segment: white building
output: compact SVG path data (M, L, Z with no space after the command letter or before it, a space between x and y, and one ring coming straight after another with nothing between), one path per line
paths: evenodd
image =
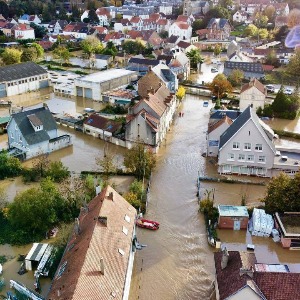
M264 103L267 95L267 91L264 85L261 83L255 78L248 83L242 86L242 88L240 94L240 110L242 111L246 109L250 105L252 105L253 109L256 111L259 107L264 108Z
M233 14L233 21L239 23L244 23L248 18L248 14L244 11L235 11L237 12Z
M15 39L35 39L35 32L33 28L32 28L27 24L18 24L18 25L14 30L14 35Z
M274 160L276 154L276 150L273 142L274 132L258 118L253 108L250 106L245 109L226 131L222 134L220 138L218 162L218 172L221 174L230 174L249 175L271 177Z
M48 75L47 71L45 69L33 62L26 62L23 63L5 66L0 68L0 97L11 96L41 89L49 86Z
M137 72L131 71L124 69L111 69L104 71L95 73L75 79L75 96L80 96L88 98L99 101L102 101L102 93L119 87L129 85L132 81L137 79Z
M166 16L168 15L172 15L173 6L171 4L163 3L165 4L161 4L159 7L159 13L162 13L166 15Z
M70 135L66 135L58 136L57 125L50 111L45 107L38 108L20 112L12 115L7 127L9 152L15 155L22 155L23 159L28 159L42 154L46 154L68 146L72 144Z
M182 22L174 22L169 28L168 34L169 32L169 37L173 35L176 36L180 37L181 40L185 40L190 41L190 40L192 36L192 27L186 23Z

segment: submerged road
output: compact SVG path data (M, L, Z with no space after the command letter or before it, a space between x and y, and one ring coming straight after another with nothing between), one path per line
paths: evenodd
M203 107L203 101L198 97L187 95L180 109L184 113L184 117L177 117L167 137L166 145L161 147L158 156L157 168L153 174L151 186L150 199L146 217L160 222L160 229L156 232L138 228L137 236L140 242L148 246L137 253L134 267L130 298L147 300L160 299L208 299L210 293L209 289L213 280L214 267L212 249L208 247L203 217L198 213L198 203L196 195L196 180L199 168L204 175L206 169L205 160L201 155L205 148L205 134L209 113L209 107Z

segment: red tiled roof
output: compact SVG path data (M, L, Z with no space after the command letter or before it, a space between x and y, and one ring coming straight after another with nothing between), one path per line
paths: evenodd
M110 13L109 12L106 8L102 7L100 9L99 7L96 11L96 14L99 15L105 15L109 18L110 17Z
M259 288L264 295L268 300L283 300L300 299L300 273L287 273L265 272L255 272L253 278Z
M164 26L162 25L167 25L168 22L167 19L160 19L156 22L157 25Z
M187 22L188 20L188 16L180 15L179 15L176 20L176 22Z
M189 28L189 25L187 23L181 22L175 22L176 25L181 29L185 30Z
M101 129L105 131L113 133L120 129L122 125L111 120L103 117L95 113L95 114L90 115L87 120L83 123L89 126L94 127L98 129Z
M119 300L123 299L123 294L124 290L129 257L132 243L136 211L129 203L112 188L108 186L88 204L88 210L82 209L79 218L79 235L75 229L69 240L67 247L52 283L50 291L47 298L49 300L64 300L68 299L81 300L93 300L114 299ZM104 266L104 276L100 271L100 258L103 258ZM128 230L127 234L124 233L123 226ZM129 221L124 220L126 215L129 217ZM123 254L119 253L119 249L123 250ZM106 217L106 224L100 221L105 221Z
M271 71L275 68L274 67L273 65L265 65L263 64L262 66L264 71L269 72L267 71Z
M232 119L225 115L225 117L221 119L216 122L215 122L210 125L209 125L208 129L208 133L210 133L219 127L223 124L225 123L229 125L229 126L233 123Z
M132 17L130 21L133 25L135 23L139 23L142 19L140 17L136 16L133 17L133 19Z
M242 93L250 88L254 86L255 87L262 93L266 95L266 89L262 83L255 78L254 78L248 83L243 85L241 89L240 93Z
M215 262L216 274L218 285L219 290L220 300L224 300L225 299L246 285L247 283L248 276L244 275L240 277L240 270L245 264L250 268L251 264L253 267L256 262L255 253L244 253L237 251L229 251L229 257L227 266L222 271L221 264L222 256L222 252L218 252L214 253ZM243 262L241 256L243 255L248 262Z

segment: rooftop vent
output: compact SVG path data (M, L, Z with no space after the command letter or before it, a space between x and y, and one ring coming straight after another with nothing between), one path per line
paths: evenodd
M99 216L98 219L99 222L104 225L107 226L107 217L103 216Z

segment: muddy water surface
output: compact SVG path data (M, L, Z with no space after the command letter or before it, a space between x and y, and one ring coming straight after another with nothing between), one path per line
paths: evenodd
M195 299L208 299L210 286L214 278L214 268L213 253L207 242L203 218L198 212L198 203L196 195L196 180L198 173L202 176L213 176L217 175L214 161L201 156L206 147L206 139L205 135L210 107L204 109L202 100L197 97L188 95L180 110L184 111L184 118L177 117L157 157L157 167L153 175L152 180L149 205L146 217L159 221L161 225L160 229L156 232L138 229L137 235L140 242L148 246L137 253L134 266L130 300L141 299L145 300L160 299L168 300ZM59 127L60 133L68 133L72 135L74 146L50 154L50 159L62 161L73 172L95 169L95 157L103 155L105 148L116 155L117 162L122 165L122 157L126 150L113 145L107 145L101 140L94 138L64 127ZM223 230L218 232L220 237L230 250L245 250L246 243L250 242L256 245L255 252L259 262L276 263L287 263L291 270L299 270L299 252L285 250L268 238L251 237L244 231L235 232L227 230ZM214 189L215 204L240 204L242 196L245 195L248 204L259 202L265 192L265 186L203 182L201 192ZM33 287L33 274L28 273L20 278L16 274L19 265L14 262L9 262L4 265L4 278L16 278ZM0 246L0 253L7 253L12 256L28 251L31 245L23 249L7 246ZM9 194L13 195L23 183L16 181L15 187L11 187ZM49 280L42 283L43 293L49 286ZM6 143L5 136L0 136L0 146Z

